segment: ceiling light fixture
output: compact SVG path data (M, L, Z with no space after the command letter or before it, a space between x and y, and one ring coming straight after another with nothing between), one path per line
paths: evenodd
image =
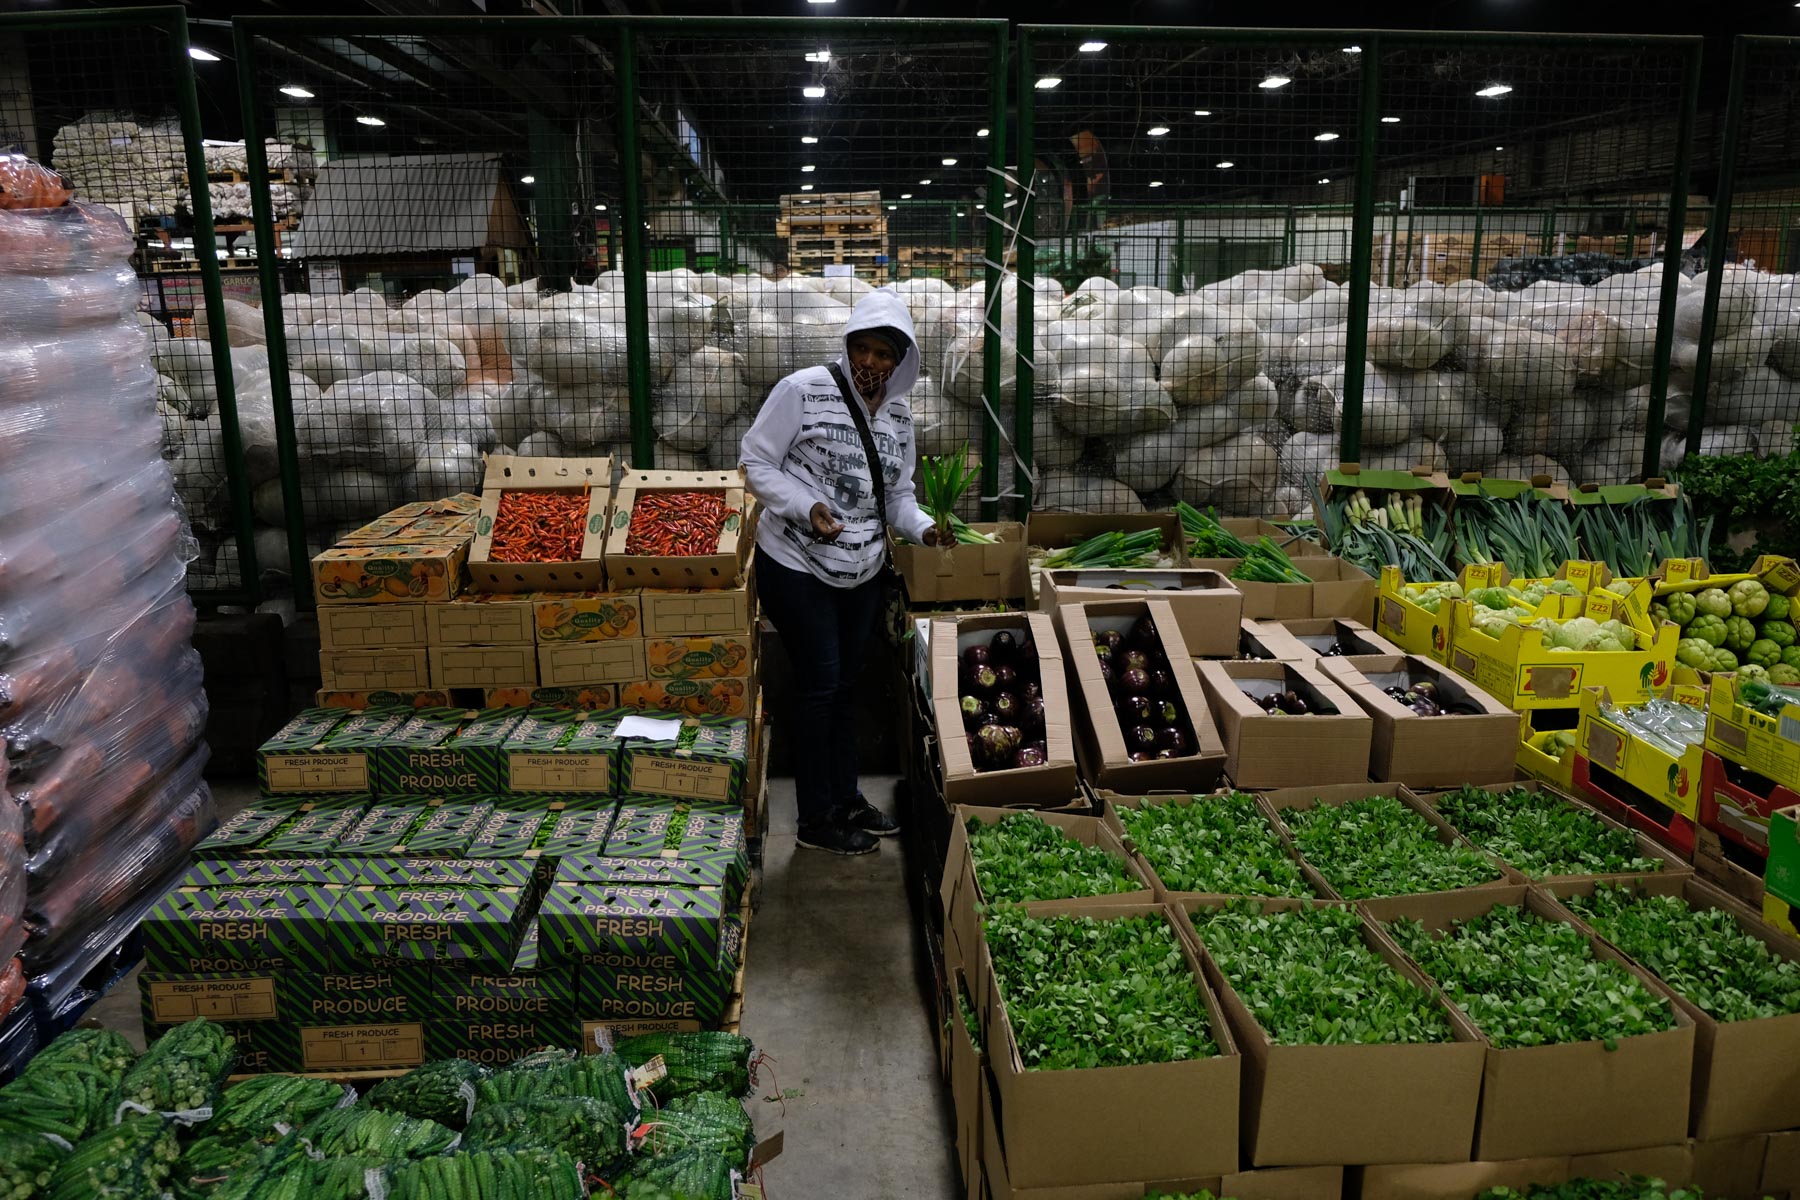
M886 206L887 211L897 211L897 205L890 204Z
M1080 52L1087 53L1096 53L1102 51L1107 47L1107 43L1103 41L1088 41L1081 44L1078 48Z
M929 186L933 181L929 178L923 178L918 182L923 186Z
M309 99L314 98L315 94L303 86L297 84L283 85L279 90L282 94L298 99Z
M605 204L597 204L595 207L595 211L600 212L604 212L608 211L608 206Z
M368 115L360 115L356 117L357 123L367 126L376 127L380 127L385 126L386 122L381 118Z
M519 176L519 182L528 185L535 183L535 176L530 174Z
M1350 45L1342 48L1342 52L1349 54L1359 54L1363 51L1360 45Z
M1511 93L1514 89L1509 85L1495 83L1482 88L1475 93L1478 97L1487 98L1496 98Z
M801 192L809 192L814 190L814 185L809 183L801 185Z
M1147 131L1147 136L1154 137L1164 136L1170 132L1170 127L1163 125L1151 126Z
M826 89L822 86L818 85L803 87L803 97L811 99L820 99L825 97Z
M978 210L985 210L985 203L979 203L974 206Z
M900 199L905 200L909 200L913 198L913 193L903 193L900 197Z
M1232 169L1236 164L1230 160L1222 160L1215 164L1218 169Z
M1504 145L1497 145L1494 147L1495 151L1504 151Z
M804 61L811 63L818 63L822 64L831 62L831 55L829 49L822 49L817 51L809 52L804 55Z
M1286 86L1292 82L1290 77L1276 74L1272 74L1259 82L1258 87L1267 90L1273 90Z
M990 129L986 127L981 127L976 132L976 136L979 138L985 138L990 136Z
M1163 186L1163 181L1159 180L1151 180L1147 186L1151 188L1159 188Z
M958 159L954 157L945 157L941 159L941 165L946 166L953 166L957 164Z
M1197 117L1210 117L1212 114L1211 110L1197 109L1193 111L1193 115Z
M818 144L819 140L818 136L808 135L803 135L800 139L801 143L807 145Z
M800 168L803 173L813 173L816 169L816 164L805 164Z
M1381 123L1388 124L1396 124L1401 122L1401 118L1397 116L1384 116L1380 118Z
M220 56L210 50L197 46L189 46L188 53L192 59L204 62L220 62Z
M1321 177L1317 182L1322 185L1329 184L1331 181L1329 177Z
M1337 132L1325 131L1314 136L1313 140L1317 142L1328 142L1338 140L1340 136Z
M1035 88L1039 90L1050 90L1059 86L1063 81L1060 77L1050 76L1045 76L1038 79L1035 83Z

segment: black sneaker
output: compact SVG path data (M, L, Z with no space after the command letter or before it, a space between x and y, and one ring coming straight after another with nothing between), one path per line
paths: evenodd
M856 799L839 811L840 818L852 828L880 837L896 836L900 831L899 823L868 802L859 792Z
M873 853L879 849L879 842L872 835L850 825L834 815L825 821L810 825L802 825L798 831L796 841L799 846L846 856L858 856Z

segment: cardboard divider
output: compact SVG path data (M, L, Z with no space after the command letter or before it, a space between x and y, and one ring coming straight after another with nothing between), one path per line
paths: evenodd
M1091 785L1125 791L1173 787L1205 792L1218 784L1226 764L1226 750L1207 704L1189 652L1170 604L1163 599L1111 601L1062 606L1057 624L1063 654L1073 668L1079 732L1075 745L1084 777ZM1095 633L1110 630L1126 632L1145 615L1154 620L1158 640L1195 739L1196 753L1180 758L1135 762L1129 760L1121 727L1094 648Z
M470 577L475 590L488 592L587 591L604 587L603 553L612 479L612 461L608 458L537 458L490 454L486 458L480 511L476 518L474 543L469 554ZM503 493L517 491L582 492L588 499L580 557L572 561L544 562L495 562L491 558L493 532Z
M1156 869L1128 835L1119 814L1119 809L1140 809L1165 805L1203 804L1235 793L1235 789L1221 788L1209 794L1167 791L1128 795L1107 790L1099 792L1097 797L1102 803L1101 820L1142 868L1154 886L1159 902L1176 903L1206 894L1169 888L1158 875ZM1273 820L1267 806L1259 802L1256 809L1288 856L1306 876L1306 867L1287 830L1278 820Z
M1598 937L1584 930L1595 959L1616 961L1672 1006L1676 1028L1622 1039L1610 1050L1598 1040L1504 1049L1488 1045L1474 1158L1492 1160L1598 1153L1675 1144L1686 1136L1690 1107L1688 1086L1694 1063L1695 1023L1663 984ZM1518 907L1545 919L1569 923L1567 911L1546 891L1522 886L1478 889L1360 902L1364 911L1383 927L1401 917L1416 919L1433 932L1482 916L1498 906Z
M1374 796L1393 796L1419 816L1444 843L1480 850L1420 802L1403 784L1389 783L1340 784L1320 787L1275 789L1258 793L1258 798L1300 861L1310 883L1322 898L1345 899L1299 848L1282 814L1289 811L1310 809L1322 805L1339 806ZM1422 893L1418 895L1450 895L1521 886L1528 882L1523 876L1496 861L1494 881L1448 892Z
M735 588L742 582L753 539L754 502L741 471L627 471L618 486L604 548L607 573L616 588ZM632 516L638 497L648 493L720 491L728 510L737 510L724 520L715 553L708 555L668 556L627 553Z
M1316 651L1298 640L1281 623L1245 618L1240 622L1236 647L1232 654L1210 656L1234 660L1310 663L1317 657Z
M997 538L992 544L960 544L930 547L897 540L892 548L895 566L905 581L909 600L916 605L996 602L1026 598L1031 594L1025 542L1026 526L1019 522L971 523L970 529Z
M1279 787L1309 782L1333 783L1367 779L1374 728L1372 720L1339 688L1307 664L1288 662L1236 661L1226 662L1204 661L1197 665L1208 707L1221 732L1227 756L1225 773L1241 788ZM1303 695L1313 709L1322 701L1338 710L1332 714L1314 712L1303 716L1274 716L1264 711L1256 701L1262 696L1291 690Z
M1694 1071L1692 1077L1692 1133L1700 1139L1714 1139L1800 1127L1800 1074L1793 1065L1800 1060L1800 1013L1731 1022L1719 1021L1686 997L1672 984L1665 985L1695 1027ZM1602 883L1625 887L1642 896L1674 896L1695 909L1717 909L1730 914L1744 934L1763 943L1780 959L1800 963L1800 942L1767 926L1757 914L1706 881L1689 876L1640 876L1620 880L1566 879L1546 882L1542 887L1559 901L1577 896L1590 897ZM1559 903L1557 907L1564 917L1588 932L1595 932L1579 913ZM1643 970L1655 975L1655 962L1638 962Z
M1244 1139L1249 1161L1258 1167L1467 1160L1472 1145L1487 1044L1460 1010L1447 1003L1429 979L1363 917L1364 944L1399 976L1429 991L1451 1025L1454 1041L1446 1043L1312 1045L1275 1043L1246 1003L1192 921L1197 913L1250 902L1263 914L1342 905L1338 901L1274 898L1238 899L1214 896L1183 899L1173 905L1188 918L1182 930L1199 950L1208 983L1220 999L1244 1059Z
M1040 613L1007 613L932 620L930 627L930 669L931 707L939 739L942 789L950 804L996 804L1041 799L1058 804L1079 788L1068 688L1064 678L1064 664L1049 615ZM1046 762L1041 766L977 771L958 703L960 656L966 647L986 643L1000 630L1010 630L1021 643L1028 639L1035 650L1045 711Z
M1039 583L1038 608L1055 616L1063 604L1112 601L1122 598L1121 593L1143 595L1168 602L1190 654L1196 657L1230 657L1238 652L1238 627L1242 620L1243 596L1223 574L1210 570L1137 570L1044 570Z
M1013 1185L1030 1187L1104 1183L1124 1179L1166 1179L1215 1176L1239 1169L1239 1102L1242 1061L1216 996L1205 982L1197 952L1180 931L1177 912L1158 904L1097 904L1073 900L1048 908L1044 915L1083 916L1103 920L1158 916L1168 923L1192 974L1218 1054L1208 1058L1153 1064L1065 1070L1026 1070L986 946L979 966L990 978L983 1026L996 1083L997 1107L995 1126ZM1120 1120L1097 1120L1095 1114L1118 1114Z
M1162 533L1161 551L1169 557L1173 568L1184 568L1190 565L1186 555L1186 541L1178 517L1172 512L1148 512L1121 514L1046 512L1031 513L1026 524L1026 542L1028 549L1053 550L1071 547L1099 534L1115 531L1131 533L1154 529Z
M1520 724L1516 714L1483 691L1423 656L1374 655L1318 659L1318 669L1346 692L1374 723L1368 767L1372 779L1419 786L1452 785L1471 779L1497 779L1509 776L1515 758ZM1386 686L1407 686L1420 681L1430 681L1437 689L1441 707L1459 703L1477 708L1474 714L1445 713L1424 717L1385 693Z

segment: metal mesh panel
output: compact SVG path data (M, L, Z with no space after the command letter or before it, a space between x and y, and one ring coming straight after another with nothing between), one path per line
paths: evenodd
M246 599L247 524L240 525L233 468L244 469L232 448L236 433L232 380L251 380L264 363L259 322L241 320L246 305L226 305L230 359L222 377L213 353L200 259L213 251L209 217L195 210L190 191L185 132L198 138L198 117L190 108L184 116L177 55L175 10L158 9L100 20L51 16L0 18L0 153L19 153L53 167L70 182L77 202L104 205L122 214L137 230L137 248L132 260L141 287L139 318L151 338L165 453L200 547L188 570L188 587L200 597ZM255 294L254 265L227 273L234 291ZM265 446L273 464L273 426Z
M652 356L654 452L657 467L736 467L742 438L773 385L793 371L835 360L843 353L843 328L858 298L891 284L907 303L917 337L923 375L909 394L920 455L979 454L993 421L984 405L983 328L985 213L996 42L1004 28L994 23L875 26L787 21L653 25L638 33L645 201L646 278ZM999 418L1011 432L1011 371L999 381ZM993 497L1010 486L1011 471L1003 468L979 490ZM977 491L968 492L961 510L967 520L977 517Z
M255 65L248 89L262 132L306 146L318 164L309 190L292 214L269 213L281 250L279 335L285 350L299 478L289 488L273 478L255 490L256 519L271 530L303 525L303 541L313 551L401 502L480 489L483 452L612 455L630 436L625 317L611 225L619 211L615 38L604 22L256 22L247 39Z
M1642 477L1652 398L1665 249L1686 231L1670 227L1669 183L1677 162L1685 60L1680 43L1432 39L1420 45L1382 39L1373 276L1362 426L1362 461L1518 478L1545 474L1563 484L1614 483ZM1671 425L1687 399L1681 363L1691 370L1693 341L1677 316L1676 371L1668 396Z
M1231 40L1048 29L1035 33L1019 80L1034 102L1036 405L1032 429L1037 474L1034 507L1100 511L1167 507L1178 499L1232 513L1287 512L1305 505L1300 486L1336 460L1352 225L1347 197L1354 166L1362 56L1353 41L1274 34L1265 39Z

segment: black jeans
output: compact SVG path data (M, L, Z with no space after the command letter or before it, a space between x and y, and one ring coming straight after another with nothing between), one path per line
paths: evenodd
M794 753L797 805L801 827L814 826L854 800L857 792L855 697L881 597L880 577L850 588L833 586L806 572L794 570L765 555L758 555L755 569L762 606L780 636L792 667L798 698Z

